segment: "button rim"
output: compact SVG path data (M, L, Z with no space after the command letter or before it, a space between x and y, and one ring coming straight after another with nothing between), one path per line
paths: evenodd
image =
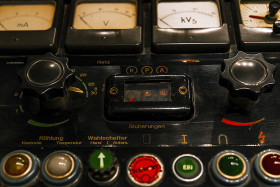
M130 158L128 163L127 166L127 175L132 183L141 186L148 187L152 186L157 185L162 181L165 171L164 170L164 166L160 158L157 156L153 154L145 153L141 153L143 154L138 154ZM130 173L131 165L137 158L144 157L144 156L151 157L153 157L159 164L161 168L161 172L159 174L157 179L150 183L141 183L135 180L133 176Z
M14 154L7 155L7 156L4 161L2 167L3 174L10 178L15 179L20 178L25 176L29 173L33 166L32 158L27 154L25 153L12 153ZM11 158L11 157L16 155L21 155L25 156L28 160L29 164L28 167L25 172L20 175L16 176L11 175L6 171L5 166L9 158Z
M269 151L261 155L260 159L259 160L259 165L262 172L269 177L276 179L280 179L280 173L279 175L275 175L271 174L264 169L263 166L262 162L265 156L269 155L270 154L277 154L280 158L280 153L273 151Z
M216 180L218 182L227 185L242 185L249 179L250 171L250 165L248 159L241 153L237 151L233 150L224 150L226 151L222 151L215 155L213 159L210 162L210 170L212 175ZM216 165L217 161L216 163L218 157L223 154L225 154L226 153L234 153L238 154L244 159L245 163L244 167L246 167L246 171L244 175L241 178L237 179L229 179L225 178L219 173L218 172Z
M94 170L100 171L104 171L108 169L112 168L112 166L113 166L115 162L116 164L116 171L114 175L108 180L104 181L100 181L93 178L90 171L89 170L88 168L88 175L89 177L94 183L102 185L109 185L117 179L119 175L120 171L120 165L118 161L117 162L117 158L110 150L106 149L97 149L91 153L89 157L89 169L90 167ZM112 157L112 165L108 167L106 168L104 168L100 170L97 169L92 167L91 163L90 165L92 155L96 152L98 151L103 151L104 153L104 151L109 153Z
M218 173L224 177L224 178L232 180L237 180L243 177L246 173L246 169L247 169L245 160L239 155L237 153L231 152L227 152L229 153L224 153L219 156L216 161L216 167L218 171ZM228 175L221 171L220 166L219 168L219 163L223 156L224 157L229 155L233 155L237 157L242 161L243 165L243 169L240 174L233 176Z
M275 152L279 154L280 154L280 151L275 149L267 149L259 153L255 156L254 163L253 163L255 174L257 175L258 179L262 180L264 182L267 184L278 185L280 184L280 177L279 179L273 178L270 177L266 175L261 171L259 163L260 157L264 154L268 152Z
M177 177L176 178L184 182L193 182L197 180L203 175L204 169L202 161L196 156L191 154L181 154L183 155L179 155L173 162L172 167L173 174ZM200 166L201 169L198 175L195 177L191 179L186 179L178 175L175 168L176 162L181 158L183 157L191 157L195 159L195 160L199 162L197 163L201 165Z
M56 153L51 155L49 155L51 156L46 158L48 158L44 164L44 170L48 176L54 179L62 179L68 177L73 171L75 167L75 162L72 156L66 153ZM47 166L50 159L51 158L55 156L55 154L61 154L66 156L70 159L71 163L71 167L69 171L65 174L61 176L56 176L52 174L47 170Z
M73 153L69 151L65 150L59 150L61 151L56 151L52 152L45 157L42 163L41 171L42 175L41 174L44 183L48 186L68 186L72 185L75 186L79 181L82 175L82 171L83 169L81 160ZM69 154L72 158L73 156L74 164L74 168L72 172L66 177L60 179L52 178L45 172L45 165L48 158L54 154L56 154L57 153L64 153Z
M30 186L35 184L39 180L40 168L40 160L32 153L28 151L24 150L15 150L17 151L13 151L5 155L2 159L0 165L1 163L0 177L3 183L4 183L8 186ZM26 154L31 158L32 167L27 174L27 175L19 177L20 178L11 178L4 174L3 169L4 162L9 156L15 154L19 154L17 153Z

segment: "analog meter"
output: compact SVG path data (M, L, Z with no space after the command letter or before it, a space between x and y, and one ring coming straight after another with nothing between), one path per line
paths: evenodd
M35 4L13 5L0 5L0 30L13 31L21 31L28 30L26 31L37 30L47 30L51 28L52 26L55 10L55 3L51 3L49 4Z
M68 51L76 53L117 53L122 52L133 53L140 52L142 48L142 36L141 11L141 5L135 0L115 1L111 0L107 1L95 0L81 0L72 2L72 13L70 22L68 27L66 43L66 47Z
M154 12L153 17L153 47L156 52L171 53L207 52L226 52L229 48L229 40L226 21L225 23L223 9L223 1L213 0L201 0L197 1L191 0L178 1L158 0L153 0L153 7Z
M280 18L280 11L279 13L280 4L278 1L268 0L239 0L237 1L233 1L233 12L235 15L235 23L237 34L238 42L238 46L240 50L249 51L275 51L279 49L280 45L279 27L277 22Z
M24 53L28 54L48 52L50 51L54 52L57 44L57 35L61 19L61 14L63 11L63 5L61 2L52 0L44 0L40 1L0 1L0 51L6 54L13 53Z
M213 1L186 1L184 2L159 2L157 6L157 26L160 28L208 28L219 27L221 26L219 9L217 3Z

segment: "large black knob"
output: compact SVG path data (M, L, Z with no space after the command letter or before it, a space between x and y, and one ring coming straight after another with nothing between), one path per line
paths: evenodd
M247 98L251 100L257 100L259 96L262 92L269 92L272 88L275 83L273 76L275 69L276 71L276 66L269 63L265 60L262 54L247 54L243 52L239 52L236 56L230 59L224 60L222 67L222 72L220 78L220 84L228 89L229 89L231 97L236 97Z
M18 75L21 80L21 88L25 95L39 98L41 102L45 106L53 108L58 108L62 106L53 106L56 105L60 105L58 100L66 100L65 97L66 93L66 88L72 84L74 80L74 75L72 70L68 66L68 62L67 58L53 56L50 52L48 54L41 56L30 58L28 59L26 64L23 68L18 71ZM65 99L56 99L58 98L63 98Z

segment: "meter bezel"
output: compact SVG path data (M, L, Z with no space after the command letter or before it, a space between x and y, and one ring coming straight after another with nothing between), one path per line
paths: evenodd
M39 0L41 1L35 0L17 0L9 1L5 0L0 2L1 5L5 4L9 5L42 4L55 4L55 10L52 27L47 30L36 30L28 31L24 30L18 31L0 31L0 54L6 55L11 54L43 54L47 52L57 53L61 27L62 20L64 9L64 4L63 0Z
M117 0L119 1L111 0L105 0L72 0L71 5L70 14L70 18L68 22L67 29L65 44L66 51L69 53L80 54L100 54L128 53L138 53L142 52L143 48L143 28L142 24L143 20L143 16L142 5L141 1L135 0ZM98 29L95 30L91 29L86 30L82 29L74 29L72 25L73 25L76 4L77 5L81 3L131 3L136 4L137 8L137 20L136 27L132 29L110 29L106 30Z
M240 7L240 4L241 0L237 0L239 1L232 1L232 9L235 25L234 23L237 41L237 45L239 50L250 52L255 52L262 51L266 52L275 51L279 51L280 45L280 35L273 32L273 27L248 27L243 24Z
M210 0L217 3L219 9L221 26L216 28L191 28L173 29L159 28L157 25L157 4L160 2L174 2L170 0L152 0L152 8L153 12L152 24L153 22L152 28L153 35L152 44L152 48L153 52L158 53L196 53L228 52L230 47L230 42L225 13L223 9L224 5L224 0ZM176 2L184 2L188 0L176 0ZM210 1L208 0L200 0L203 1Z

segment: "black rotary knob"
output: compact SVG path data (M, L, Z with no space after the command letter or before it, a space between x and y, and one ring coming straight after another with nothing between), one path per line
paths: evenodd
M239 52L236 56L230 59L225 59L222 66L222 72L220 78L220 84L225 87L229 90L232 97L240 97L247 98L253 100L257 100L259 96L262 92L269 92L275 83L273 76L275 69L276 71L276 66L269 63L265 60L262 54L247 54L243 52Z
M22 90L30 93L34 93L46 99L57 97L63 97L63 95L67 86L72 83L73 79L73 74L72 70L68 66L68 62L67 58L57 57L49 53L48 54L41 56L28 59L27 64L23 68L18 71L18 75L21 80L21 86Z

